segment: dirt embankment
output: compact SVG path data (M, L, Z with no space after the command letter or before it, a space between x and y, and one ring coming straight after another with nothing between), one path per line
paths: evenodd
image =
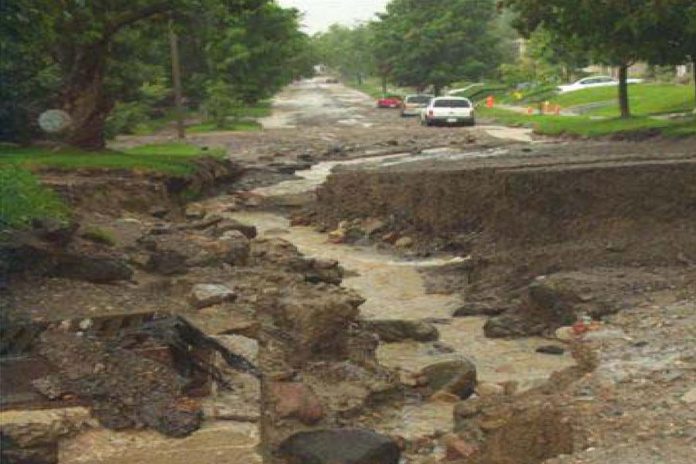
M544 154L519 158L514 151L500 157L468 160L444 165L426 162L370 170L346 169L336 172L319 192L316 213L320 222L332 227L341 220L372 217L387 219L392 230L416 239L417 245L429 251L454 250L499 260L506 256L513 258L507 263L527 275L525 268L540 274L550 265L566 268L588 265L642 264L653 265L668 265L684 259L696 259L696 156L677 155L659 160L637 157L629 154L604 158L574 158L551 162Z
M121 211L126 211L147 213L157 208L169 208L182 205L186 202L212 192L221 186L239 179L245 171L241 166L226 159L205 157L196 160L194 169L189 175L172 175L155 173L113 170L99 170L89 169L67 173L65 172L47 171L40 173L43 183L58 192L71 206L82 211L89 211L117 214Z

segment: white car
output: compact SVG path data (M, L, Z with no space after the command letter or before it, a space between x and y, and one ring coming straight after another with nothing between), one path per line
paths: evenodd
M619 86L619 81L609 76L591 76L579 80L571 84L559 86L558 91L562 93L566 93L589 88ZM627 79L628 84L642 83L644 79Z
M422 110L421 115L421 124L428 126L439 125L454 125L458 124L475 125L475 119L474 106L469 99L461 97L448 96L446 97L438 97L431 100L427 107Z

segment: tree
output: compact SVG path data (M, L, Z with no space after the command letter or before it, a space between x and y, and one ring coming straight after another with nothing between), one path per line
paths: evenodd
M540 28L547 30L559 46L567 50L586 49L595 61L619 67L619 104L622 118L630 117L627 77L629 67L640 60L649 58L659 43L664 42L669 35L669 24L659 19L663 16L657 12L677 1L689 2L692 0L604 0L600 2L593 0L503 0L503 4L513 9L518 15L517 27L526 36Z
M317 57L321 63L337 71L345 78L354 78L360 85L364 77L374 73L376 64L372 46L372 36L373 32L369 25L363 24L351 28L334 23L325 33L320 33L314 36L314 41L317 51Z
M690 62L692 66L696 100L696 3L692 0L665 0L661 2L655 2L653 20L656 25L652 27L659 28L663 39L655 43L648 58L652 64L667 65L677 65Z
M494 70L500 62L500 51L494 34L495 6L493 0L393 0L387 7L386 13L380 15L380 20L375 26L375 37L376 51L394 79L401 85L411 85L421 89L431 85L437 94L442 88L455 81L465 79L477 80Z
M52 104L65 110L72 116L72 127L66 138L67 143L86 149L98 149L104 146L104 124L123 88L133 88L131 80L142 77L131 68L145 69L137 64L137 55L147 51L151 44L142 39L165 24L173 17L178 21L186 21L203 13L209 17L228 18L272 4L272 0L133 0L126 2L118 0L17 0L0 3L3 21L0 29L3 63L0 67L0 84L10 83L11 90L3 90L12 100L3 104L0 116L11 121L15 132L1 135L15 138L22 121L35 119L36 113ZM12 109L22 107L28 100L30 109L15 115ZM19 58L16 62L5 64L5 56ZM124 49L135 53L129 59L123 56ZM166 39L166 32L161 32L161 39L154 40L155 48L159 40ZM31 87L35 83L43 84L37 89ZM28 83L22 86L21 77Z

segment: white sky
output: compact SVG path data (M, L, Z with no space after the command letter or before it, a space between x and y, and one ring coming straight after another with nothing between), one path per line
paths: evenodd
M385 7L389 0L276 0L279 4L285 7L294 7L304 14L303 24L305 25L305 31L311 34L326 30L331 24L338 23L346 25L351 25L358 21L362 21L372 19L375 13L384 11Z

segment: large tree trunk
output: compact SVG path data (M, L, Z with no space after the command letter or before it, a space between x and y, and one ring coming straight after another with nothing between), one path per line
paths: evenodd
M619 69L619 102L621 118L630 118L631 114L630 111L627 78L628 80L628 65L622 65Z
M104 127L107 116L113 108L113 101L105 95L103 86L106 63L105 56L106 52L104 44L99 44L79 48L75 52L72 67L72 72L67 76L63 93L63 109L72 117L72 126L66 138L67 143L76 147L92 151L101 149L105 147Z

